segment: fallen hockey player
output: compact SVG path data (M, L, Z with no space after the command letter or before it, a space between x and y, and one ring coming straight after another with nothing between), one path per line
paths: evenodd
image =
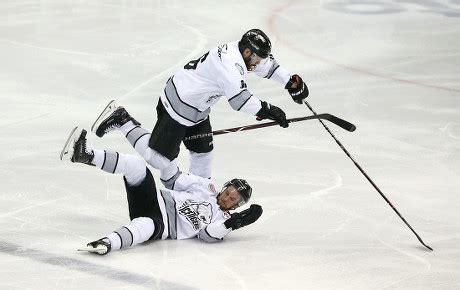
M170 239L185 239L197 237L206 242L221 241L228 233L255 222L262 214L262 207L255 204L240 212L228 212L248 203L252 193L252 188L245 180L236 178L225 183L221 191L217 192L212 180L191 174L185 174L178 170L172 179L164 183L168 189L158 191L153 177L144 160L138 156L110 151L86 148L86 130L76 127L71 132L61 153L61 160L68 159L72 162L94 166L112 174L122 174L126 188L130 219L130 223L117 229L101 239L88 243L86 247L81 250L101 255L117 250L133 246L149 240ZM149 133L138 138L133 145L139 152L139 148L148 148ZM134 128L142 129L138 125Z

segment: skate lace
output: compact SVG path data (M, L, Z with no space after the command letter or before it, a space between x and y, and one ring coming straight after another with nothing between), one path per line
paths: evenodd
M121 126L118 124L113 124L109 126L103 131L106 133L107 133L112 130L116 128L118 128Z
M90 155L93 153L89 151L88 152L86 145L87 140L86 138L82 140L82 152L87 153L85 154Z

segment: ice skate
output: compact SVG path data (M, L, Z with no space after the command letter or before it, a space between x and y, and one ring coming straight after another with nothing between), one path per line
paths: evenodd
M84 164L93 165L91 162L94 156L93 151L88 151L86 147L86 137L87 131L84 129L78 130L78 127L74 127L71 131L65 143L60 155L60 159L64 160L65 157L72 162L82 163Z
M104 255L108 254L111 250L111 246L110 242L103 241L105 240L103 239L99 239L99 240L88 243L85 248L76 249L79 251L85 251L96 254L100 255Z
M94 153L92 151L88 151L86 147L86 137L87 131L83 128L78 135L77 139L74 139L73 152L71 159L72 162L82 163L84 164L93 165L91 162L94 157Z
M102 112L91 127L91 131L97 135L98 137L102 137L109 132L115 129L119 128L127 122L132 121L136 126L141 124L132 117L129 114L124 108L116 104L115 100L111 100Z

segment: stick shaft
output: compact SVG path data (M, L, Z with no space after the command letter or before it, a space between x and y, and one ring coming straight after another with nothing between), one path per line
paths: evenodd
M382 197L390 206L400 218L409 228L415 235L421 244L430 250L433 251L433 250L430 246L426 245L420 237L400 213L379 188L362 168L354 159L348 151L335 136L330 130L326 124L320 119L318 120L339 146L344 152L352 161L358 169L366 178ZM309 108L313 115L317 115L317 114L308 102L304 101L305 105Z
M274 121L269 122L261 123L225 129L216 130L210 133L199 134L185 137L184 141L197 139L206 137L219 135L236 132L257 129L272 126L278 125L278 123ZM290 123L293 123L307 120L316 119L325 119L339 126L348 131L352 132L356 129L355 125L354 125L347 121L330 114L326 113L322 114L318 114L311 116L292 118L286 120Z

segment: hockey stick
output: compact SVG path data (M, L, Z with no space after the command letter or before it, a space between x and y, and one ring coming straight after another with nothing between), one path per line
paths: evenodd
M378 192L390 206L401 219L409 228L415 235L421 244L430 250L433 251L433 250L430 246L426 245L420 237L399 212L395 207L383 193L361 167L354 159L341 143L334 135L327 126L321 119L318 119L319 121L336 142L343 151L349 157L359 170L366 178ZM316 117L318 115L307 101L304 101L305 104Z
M274 121L270 122L249 125L231 128L218 130L214 131L210 133L200 134L189 136L184 138L184 141L192 140L206 137L213 136L230 133L261 128L278 125L278 123ZM322 119L327 120L350 132L355 132L356 126L349 122L333 115L326 113L318 114L311 116L292 118L286 120L290 123L293 123L306 120L317 119Z

